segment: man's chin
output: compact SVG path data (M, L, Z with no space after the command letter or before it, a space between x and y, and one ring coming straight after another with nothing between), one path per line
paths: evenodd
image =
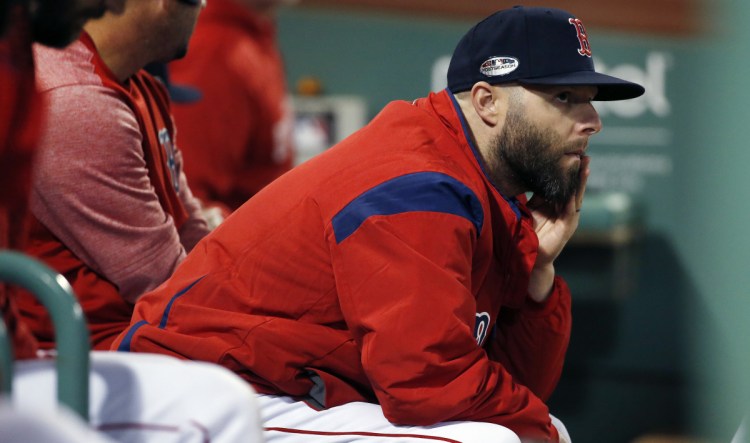
M187 55L188 50L187 45L183 47L179 48L175 53L173 57L168 61L179 60L183 58Z
M546 201L558 208L564 207L575 195L579 186L580 181L578 172L579 168L578 167L569 169L569 175L566 177L559 177L555 184L547 183L539 193Z

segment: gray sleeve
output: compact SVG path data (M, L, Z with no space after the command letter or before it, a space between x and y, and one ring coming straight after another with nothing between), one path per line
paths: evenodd
M171 216L164 212L149 179L141 143L141 134L134 114L111 90L102 86L76 86L54 89L44 94L49 106L48 123L43 134L36 163L31 204L32 211L39 221L65 244L86 264L116 285L125 299L133 303L142 293L155 287L168 278L186 254Z

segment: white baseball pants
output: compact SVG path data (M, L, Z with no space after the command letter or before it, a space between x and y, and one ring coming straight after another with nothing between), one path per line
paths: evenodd
M219 366L202 362L184 361L162 355L95 351L91 353L90 399L89 410L91 426L103 435L119 442L146 443L211 443L262 442L262 432L255 394L250 386L230 371ZM12 406L16 411L33 416L40 413L54 414L58 408L56 397L56 376L54 360L28 360L15 363Z

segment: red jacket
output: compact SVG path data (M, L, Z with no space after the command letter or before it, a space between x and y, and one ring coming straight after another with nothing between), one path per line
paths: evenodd
M117 349L162 353L223 364L248 380L261 392L292 395L326 408L353 401L378 402L391 423L425 425L454 420L486 421L504 425L522 436L557 442L544 401L550 396L560 376L570 331L570 294L565 282L556 277L553 293L544 304L532 303L526 294L539 243L523 201L501 196L483 173L450 94L445 91L414 102L392 102L370 124L335 147L286 174L251 199L195 248L166 284L137 301L131 327L114 342Z
M292 165L292 139L293 119L286 87L284 66L276 40L276 30L273 23L256 15L234 0L210 0L200 18L185 58L169 65L172 82L196 86L203 96L199 101L186 104L174 103L173 112L178 130L178 142L185 160L185 170L194 193L204 201L218 203L233 211L271 181L290 169Z

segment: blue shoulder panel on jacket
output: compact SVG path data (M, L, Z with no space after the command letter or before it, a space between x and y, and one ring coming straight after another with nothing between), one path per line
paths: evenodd
M401 213L418 211L439 212L457 215L466 218L475 226L478 237L481 231L484 216L481 204L475 193L467 186L449 175L436 172L419 172L397 177L380 184L358 196L333 217L332 223L337 243L340 243L356 231L368 217L380 215L392 215Z

